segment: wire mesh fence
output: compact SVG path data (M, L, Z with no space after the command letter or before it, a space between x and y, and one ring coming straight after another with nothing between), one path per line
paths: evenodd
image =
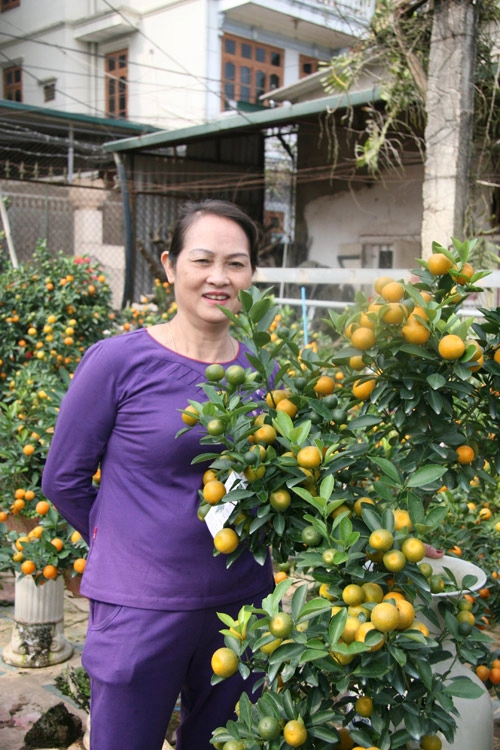
M119 308L123 293L125 270L124 233L121 197L119 191L108 188L93 181L89 185L83 181L72 186L30 181L0 180L0 189L6 210L4 214L8 222L13 249L19 263L25 263L30 260L38 242L45 238L50 252L54 254L61 251L65 254L89 258L100 263L113 292L113 306ZM7 241L5 237L0 242L4 248L3 263L7 262ZM0 218L1 228L6 234L7 228Z

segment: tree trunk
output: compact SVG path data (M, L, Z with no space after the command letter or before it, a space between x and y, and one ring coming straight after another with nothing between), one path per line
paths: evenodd
M427 112L425 172L423 190L422 255L426 259L431 253L433 240L449 247L452 237L464 239L463 234L469 187L469 175L473 129L474 97L473 79L475 66L477 27L477 9L472 0L436 0L431 42L426 108Z

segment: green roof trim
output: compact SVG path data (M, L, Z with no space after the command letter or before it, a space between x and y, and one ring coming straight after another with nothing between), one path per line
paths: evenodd
M94 125L100 125L107 128L113 128L126 131L151 133L156 132L163 132L159 128L146 124L110 118L106 118L64 111L60 111L48 108L16 102L4 99L0 99L0 110L11 110L14 112L23 112L35 114L60 120L64 120Z
M130 151L140 149L179 144L195 139L230 131L233 132L258 127L266 128L281 124L293 122L298 119L317 114L328 109L334 110L360 106L381 100L381 88L370 88L370 89L348 94L340 94L274 108L265 108L261 110L232 116L226 116L210 122L185 128L166 131L161 131L134 138L127 138L106 143L102 146L105 151Z

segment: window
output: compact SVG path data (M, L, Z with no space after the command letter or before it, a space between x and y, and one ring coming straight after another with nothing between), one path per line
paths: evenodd
M20 5L20 0L0 0L0 12L4 12L9 10Z
M4 69L3 74L3 91L4 99L17 102L22 102L22 70L21 66L16 65Z
M299 77L303 78L309 75L318 71L319 67L319 62L317 58L309 57L300 54L299 63L300 69L299 73Z
M363 265L367 267L389 268L393 268L394 262L394 245L391 243L363 243Z
M128 65L128 50L122 50L105 55L105 76L106 98L106 116L112 118L127 118L128 92L127 87Z
M264 93L281 85L283 78L283 50L235 36L224 34L222 41L222 109L231 109L228 100L259 103L259 97Z
M56 97L56 85L55 81L51 81L44 84L43 86L44 102L54 101Z
M270 232L274 234L284 234L284 224L285 216L283 211L269 210L264 210L264 225L267 230L268 228Z

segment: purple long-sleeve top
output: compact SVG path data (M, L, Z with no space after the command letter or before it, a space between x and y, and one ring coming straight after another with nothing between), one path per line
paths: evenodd
M225 555L213 556L213 538L205 523L198 519L199 491L207 464L192 464L193 458L208 449L200 444L200 429L196 427L176 438L176 434L184 425L180 411L186 407L189 399L205 400L199 384L205 381L206 363L185 357L163 347L144 328L96 343L88 349L78 367L62 403L43 476L42 490L65 518L90 544L87 564L81 585L81 593L92 599L139 608L188 610L216 606L247 597L250 603L254 594L273 584L270 559L261 567L247 551L227 570ZM245 347L241 345L233 363L248 367ZM101 479L98 489L93 485L92 478L100 465Z

